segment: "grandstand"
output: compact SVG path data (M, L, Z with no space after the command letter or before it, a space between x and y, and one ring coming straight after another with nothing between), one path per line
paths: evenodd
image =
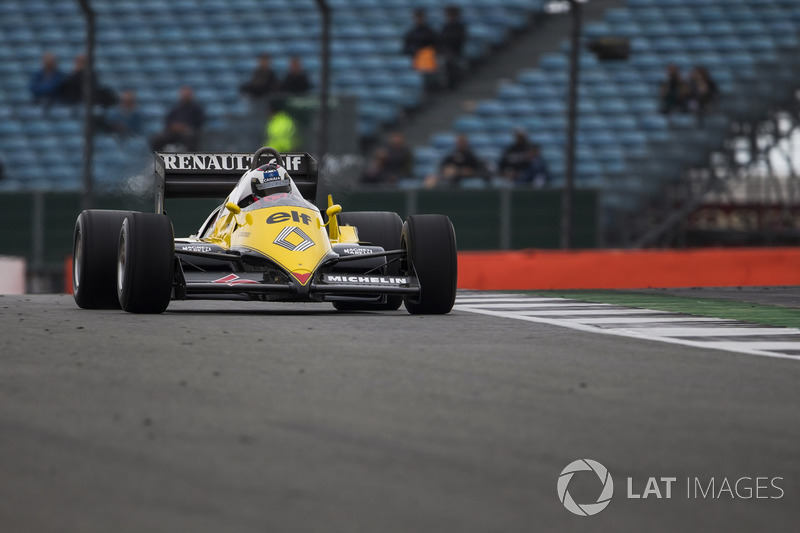
M626 244L646 229L630 222L687 177L687 169L709 166L709 155L722 149L734 123L758 119L771 110L791 107L794 88L800 86L800 70L793 68L800 51L800 3L796 0L628 0L623 6L606 10L602 20L585 25L583 41L610 36L630 38L631 54L629 61L600 61L584 49L581 64L576 180L579 187L600 189L608 244ZM135 89L150 134L158 129L181 84L192 85L210 117L208 133L230 131L252 111L236 90L252 69L258 53L271 52L278 71L282 73L291 54L300 56L316 85L319 81L320 20L314 0L93 0L98 25L96 69L102 83L118 90ZM64 71L83 47L85 29L82 15L73 0L7 0L0 4L0 151L7 173L0 190L77 190L81 182L82 110L57 105L47 110L31 103L27 83L43 52L55 51ZM429 113L422 81L400 49L413 7L427 7L433 26L440 25L442 3L432 0L333 0L332 93L358 97L358 135L374 137L409 113ZM415 176L400 185L415 189L453 146L455 134L466 133L480 156L493 163L510 140L512 128L523 127L542 148L557 187L563 183L568 45L564 34L560 49L519 70L511 80L498 80L495 94L476 103L473 110L452 118L446 128L415 139ZM530 31L529 21L535 16L547 23L543 0L456 0L470 29L466 56L473 61L490 58L517 33ZM718 102L700 125L692 114L661 115L658 108L658 87L667 64L675 64L685 72L696 64L706 66L722 91ZM114 184L122 170L133 173L148 159L145 139L122 142L110 135L97 135L95 173L100 184ZM462 188L486 188L485 182L465 180ZM451 98L465 98L456 91Z
M272 53L277 72L284 74L290 56L300 56L314 83L319 86L320 17L314 0L96 0L92 2L97 15L96 69L101 82L117 90L134 89L150 133L158 130L181 85L191 85L210 118L209 131L236 127L236 120L252 112L238 93L238 85L248 77L259 53ZM27 176L47 176L45 188L76 189L80 182L81 110L55 106L46 112L32 103L27 87L31 72L37 68L42 52L51 51L58 55L62 70L68 70L73 57L84 49L85 22L76 2L69 0L9 0L0 4L0 70L0 155L11 179L3 187L31 186ZM403 110L418 107L423 96L421 76L412 69L410 58L401 54L402 37L411 20L411 9L416 6L429 7L434 25L442 19L437 1L338 0L330 2L333 9L332 76L333 94L349 94L359 97L358 130L362 136L374 136L383 125L393 122ZM541 6L540 1L506 0L462 0L464 20L470 25L470 40L466 48L467 58L476 59L486 54ZM96 173L101 184L113 179L115 169L136 164L129 154L140 157L147 147L141 142L120 146L115 139L101 135L97 138Z
M596 38L613 36L631 39L630 61L601 61L585 51L581 58L581 71L576 178L579 187L601 188L608 225L627 226L630 216L659 196L667 185L677 183L688 168L706 166L711 152L722 148L732 122L753 119L770 109L791 106L792 89L800 85L800 77L794 67L800 27L800 4L794 0L629 0L625 6L608 10L603 21L588 24L583 35L585 44ZM489 161L498 161L502 148L511 142L511 130L516 127L525 128L533 141L541 145L554 175L556 187L563 183L566 124L565 96L568 79L568 45L565 38L559 53L545 54L536 68L523 69L512 82L501 84L493 98L479 101L474 112L456 117L449 130L433 134L428 145L416 151L418 176L434 171L443 154L451 150L456 133L466 133L479 154ZM659 112L658 91L666 65L674 64L685 72L698 64L707 67L721 90L719 101L700 125L692 114L675 114L668 118ZM468 187L485 187L483 179L462 183Z

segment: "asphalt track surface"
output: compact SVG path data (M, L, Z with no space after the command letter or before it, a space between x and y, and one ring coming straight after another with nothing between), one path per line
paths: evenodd
M446 316L420 317L404 313L337 313L329 306L218 302L174 302L161 317L79 310L70 296L2 296L0 308L0 532L205 532L362 531L366 532L669 531L796 531L800 522L800 372L799 362L603 335L458 311ZM615 494L608 508L593 517L575 517L560 504L555 484L564 466L583 457L605 464L615 481ZM732 482L741 477L781 477L782 499L686 498L686 478ZM641 494L650 477L678 477L671 499L627 499L626 479L631 476L633 492ZM575 501L588 502L599 495L599 481L584 477L569 487Z

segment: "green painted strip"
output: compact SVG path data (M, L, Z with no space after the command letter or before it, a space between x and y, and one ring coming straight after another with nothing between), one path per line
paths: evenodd
M739 320L767 325L800 328L800 309L754 303L711 298L694 298L664 294L647 294L618 291L543 291L529 292L524 293L542 297L560 297L597 303L605 303L637 308L694 314L699 316Z

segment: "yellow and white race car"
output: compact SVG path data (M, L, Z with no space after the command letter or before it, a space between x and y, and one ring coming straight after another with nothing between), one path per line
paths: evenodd
M331 302L339 310L397 310L402 303L411 314L442 314L450 312L455 301L457 269L456 236L450 219L442 215L412 215L403 222L395 212L346 212L329 197L324 214L316 206L317 164L309 154L281 154L267 146L252 154L230 153L155 153L156 213L100 210L84 210L78 217L74 231L73 284L75 302L84 309L120 308L133 313L163 313L172 299L237 299L292 302ZM220 197L229 192L227 198L209 216L194 236L176 239L164 205L167 197Z

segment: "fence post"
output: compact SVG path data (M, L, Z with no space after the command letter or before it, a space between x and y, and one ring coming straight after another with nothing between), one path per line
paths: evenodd
M32 244L32 266L35 272L41 270L44 264L44 224L45 208L44 193L41 191L35 191L33 195L32 234L31 232Z
M418 210L418 189L408 189L406 192L406 216L408 216L416 214Z
M499 248L502 250L507 250L511 248L511 219L512 215L511 198L511 190L507 188L500 189L499 205L500 213L499 212L500 222Z

